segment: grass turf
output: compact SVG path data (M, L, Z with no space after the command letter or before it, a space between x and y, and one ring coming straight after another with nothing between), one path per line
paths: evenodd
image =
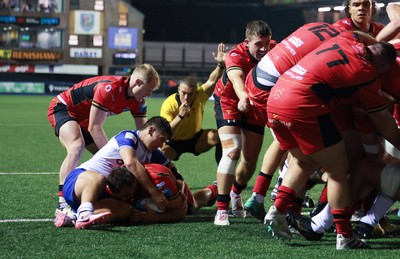
M288 243L282 242L268 236L266 227L254 218L237 219L232 217L230 227L218 227L213 225L213 219L216 207L203 208L195 215L189 217L183 223L130 226L121 226L109 225L81 231L70 228L59 229L54 227L52 220L57 201L58 170L66 152L61 146L47 120L47 108L52 96L32 96L0 95L0 172L5 174L0 174L0 258L72 258L76 257L99 258L345 258L394 258L398 256L400 244L399 231L391 235L371 240L371 250L335 251L335 234L327 233L320 242L309 242L297 236ZM176 164L188 183L194 191L212 182L215 178L216 165L213 150L196 157L190 154L184 154ZM124 129L132 128L134 125L129 113L107 118L105 129L109 137ZM210 101L205 112L204 128L215 128L212 106ZM158 115L162 99L148 98L149 116ZM318 185L308 193L316 202L321 186ZM255 176L243 194L245 200L250 196ZM263 152L270 142L270 133L266 131ZM81 161L87 160L91 155L86 151ZM398 224L398 218L392 214L391 218ZM262 151L257 169L261 167ZM267 199L266 209L272 203ZM272 188L275 182L275 177L272 184Z

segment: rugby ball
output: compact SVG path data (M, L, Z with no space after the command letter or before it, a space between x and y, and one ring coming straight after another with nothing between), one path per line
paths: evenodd
M162 213L166 211L161 209L153 203L152 202L150 198L144 198L142 199L141 199L136 202L135 203L135 208L142 211L147 211L147 208L149 208L154 211L158 213Z

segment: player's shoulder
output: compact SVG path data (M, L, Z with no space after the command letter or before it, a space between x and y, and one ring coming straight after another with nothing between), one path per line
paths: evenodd
M239 55L247 55L247 50L246 43L244 42L238 44L233 47L232 48L228 53L226 58L228 59L229 58L235 57Z
M349 27L353 27L352 24L351 19L349 18L343 18L339 20L334 23L333 22L333 26L345 26L351 28Z
M164 99L163 104L172 104L177 103L177 94L175 93L168 96L168 97Z
M144 164L145 169L150 173L158 174L157 173L165 174L169 175L173 173L170 170L170 169L163 165L155 163L150 163L148 164Z
M196 92L195 100L201 101L205 99L208 99L210 97L208 93L206 91L206 83L203 83L202 85L197 88L197 94Z
M373 27L373 30L377 32L380 32L385 26L383 23L379 22L374 22L372 23Z
M113 137L113 138L117 140L117 141L123 139L130 139L136 142L139 138L139 134L138 130L123 130L121 131Z

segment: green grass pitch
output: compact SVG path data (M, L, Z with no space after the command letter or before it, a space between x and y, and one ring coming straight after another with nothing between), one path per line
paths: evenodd
M52 221L57 201L58 170L66 152L61 146L47 120L47 108L52 96L32 96L0 95L0 254L0 258L364 258L398 258L400 244L399 231L390 236L374 239L370 243L372 248L367 250L335 251L335 233L327 233L320 242L309 242L299 237L294 237L290 243L282 242L268 236L266 227L257 220L250 217L242 219L232 218L230 227L214 227L213 220L216 208L202 208L196 215L189 216L185 222L173 224L166 224L123 226L110 225L79 231L72 228L55 228ZM194 191L212 182L215 178L216 167L213 150L198 157L188 154L183 155L176 165ZM109 137L124 129L128 129L134 126L133 120L128 113L107 118L105 129ZM216 128L211 100L205 112L204 128ZM148 98L149 116L158 115L162 100L158 98ZM254 176L243 195L245 201L250 196L254 181ZM316 202L321 186L318 186L309 193ZM270 133L266 130L263 153L271 140ZM81 161L87 160L91 155L86 152ZM260 155L257 172L260 168L263 154ZM391 215L394 222L399 223L397 216ZM271 203L267 198L266 209Z

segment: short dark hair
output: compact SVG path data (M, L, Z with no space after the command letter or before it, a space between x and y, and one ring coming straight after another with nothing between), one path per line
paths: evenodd
M393 63L396 62L397 54L397 52L394 46L391 44L387 42L379 42L375 44L380 44L385 49L387 54L386 53L386 58L389 63Z
M195 78L191 76L186 76L185 78L181 80L181 83L183 83L191 88L197 87L197 82Z
M121 189L122 187L127 185L133 187L134 182L138 183L136 179L130 171L125 167L116 167L111 170L111 172L109 176L108 175L107 181L108 186L112 193L118 193Z
M272 35L272 31L268 24L264 21L260 20L253 20L246 24L245 37L246 38L248 39L250 37L256 35L263 37Z
M382 52L382 55L378 58L382 61L389 64L392 64L396 62L397 54L397 52L395 48L392 44L385 42L377 42L377 43L370 45L367 46L366 49L368 59L372 61L373 60L372 57L374 54L369 48L371 46L376 45L380 45L381 47L381 49L385 50L385 53Z
M169 122L164 117L160 116L154 116L147 120L145 124L143 125L142 129L145 129L151 126L155 128L156 128L156 130L164 134L167 139L170 139L172 135L172 130Z

